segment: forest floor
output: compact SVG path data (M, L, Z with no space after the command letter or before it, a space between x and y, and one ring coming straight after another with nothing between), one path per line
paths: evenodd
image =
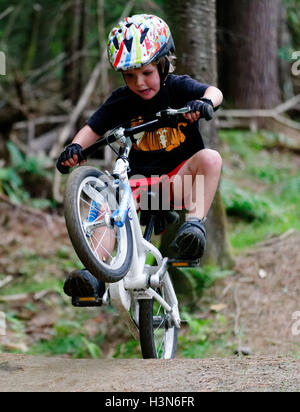
M214 310L228 320L227 327L232 330L232 338L236 341L239 353L230 357L212 357L204 359L189 359L179 358L169 361L162 361L135 359L113 359L108 357L100 359L75 359L62 355L49 357L28 355L25 350L30 344L30 340L45 339L51 332L50 328L59 315L54 308L57 297L53 288L43 286L42 273L35 275L35 281L42 285L41 289L25 293L5 294L6 285L2 287L0 302L2 310L8 313L18 313L18 318L26 320L26 332L20 341L16 342L18 327L16 316L10 315L9 321L12 331L8 329L5 336L0 336L0 342L4 349L0 355L0 391L139 391L143 392L166 391L300 391L300 326L296 319L300 309L300 284L299 280L300 266L300 232L291 230L282 235L259 244L237 257L233 275L218 281L206 293L206 299L211 295ZM29 276L30 267L24 268L23 259L25 254L41 258L63 254L63 247L69 248L70 244L62 218L49 216L43 213L33 212L1 202L0 273L5 273L7 282L19 282ZM53 276L61 282L67 271L66 265L61 267L53 267ZM99 317L90 324L91 330L103 322ZM22 350L26 354L5 353L14 350Z

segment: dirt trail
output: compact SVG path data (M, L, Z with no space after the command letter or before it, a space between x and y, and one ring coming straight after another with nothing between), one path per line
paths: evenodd
M68 391L76 392L80 391L115 392L186 392L221 391L300 391L300 360L278 357L229 358L225 359L182 359L166 361L152 360L108 360L104 359L94 360L84 360L61 358L49 358L24 355L0 354L0 392L29 391L61 392Z

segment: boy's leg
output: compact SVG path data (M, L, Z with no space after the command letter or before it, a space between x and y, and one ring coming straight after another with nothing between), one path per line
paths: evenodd
M175 208L184 206L188 211L186 218L186 222L181 226L172 244L173 247L181 258L194 259L201 258L205 250L206 240L206 232L202 221L207 215L217 189L221 171L222 161L218 152L208 149L204 149L193 156L181 167L176 175L172 177L173 189L173 199Z
M203 149L194 155L181 167L176 175L171 178L173 185L173 196L174 206L178 205L179 208L183 203L188 211L188 216L194 216L200 219L206 217L215 195L218 185L221 173L222 161L221 157L217 151L209 149Z

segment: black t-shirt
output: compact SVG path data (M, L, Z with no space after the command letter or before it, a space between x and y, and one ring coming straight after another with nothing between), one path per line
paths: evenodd
M186 75L176 75L170 74L156 96L149 100L145 100L134 93L126 86L118 88L91 117L87 123L99 136L119 125L134 126L142 122L142 118L149 117L159 111L169 107L177 109L185 106L189 101L202 98L208 86L199 83ZM148 177L152 175L162 175L168 173L204 147L197 122L190 124L181 115L173 119L163 120L151 127L146 131L134 136L134 142L129 157L131 171L129 175L140 174Z

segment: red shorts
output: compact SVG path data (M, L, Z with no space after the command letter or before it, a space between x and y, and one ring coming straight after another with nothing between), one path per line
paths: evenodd
M187 159L178 166L173 170L165 175L159 176L149 177L134 179L130 179L129 181L132 191L133 196L137 204L141 204L141 196L147 195L149 190L162 194L160 189L165 182L169 182L171 177L177 174L181 167L186 163L188 159ZM169 202L171 208L174 208L174 203L173 186L171 183L169 193L170 193ZM178 209L177 205L175 209ZM182 204L182 209L184 206ZM164 203L165 203L165 198Z

